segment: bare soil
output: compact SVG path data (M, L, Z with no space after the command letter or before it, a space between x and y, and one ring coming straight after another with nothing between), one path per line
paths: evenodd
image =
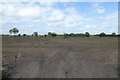
M7 37L7 36L2 38L3 40L2 44L3 48L3 63L4 67L10 68L8 77L11 78L117 78L118 76L117 69L118 71L118 39L115 37L70 37L66 38L60 37L14 37Z

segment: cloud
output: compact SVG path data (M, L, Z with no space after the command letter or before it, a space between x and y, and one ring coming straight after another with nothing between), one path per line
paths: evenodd
M93 3L92 6L94 11L99 14L102 14L106 11L104 7L103 9L102 3Z
M9 26L19 25L18 27L21 31L21 33L23 33L25 32L30 34L35 31L36 31L43 34L47 33L49 31L53 31L59 33L66 33L64 32L73 33L71 32L79 33L88 31L91 33L99 33L103 31L108 32L112 32L117 31L117 18L118 20L117 12L113 12L113 13L106 16L105 15L97 17L90 16L88 17L82 13L77 9L74 6L70 7L66 5L66 7L62 9L54 7L54 5L57 3L53 3L35 2L30 2L26 3L5 3L1 5L4 7L3 19L4 19L2 23L4 27L4 29L7 29L2 32L5 33L9 33L5 31L9 30L8 29L9 28L7 27L12 28ZM104 9L102 5L95 3L97 4L93 4L94 6L94 11L97 10L96 13L103 14L104 14L106 10ZM82 9L81 7L80 9ZM92 8L93 10L93 7Z
M41 11L42 12L40 8L38 7L27 7L25 8L24 8L19 11L18 12L18 16L25 18L39 18L39 15L41 15Z
M105 12L105 9L103 8L97 8L96 11L97 13L101 14Z
M18 23L25 21L33 21L37 19L38 18L44 17L46 15L43 15L48 13L49 12L46 12L50 10L49 6L45 7L41 7L40 5L36 5L35 3L31 2L29 3L0 3L1 4L2 4L1 14L3 17L4 18L3 23L13 23L20 22Z
M85 26L87 28L95 28L99 25L94 24L90 24Z
M118 33L118 12L116 12L118 11L114 12L108 15L100 17L97 17L96 19L89 21L93 23L89 23L89 22L87 23L90 24L85 27L89 29L87 30L90 30L90 32L101 33L99 32L104 32L109 33L114 32ZM91 24L93 25L90 25Z
M33 2L118 2L120 0L31 0ZM30 0L13 0L15 1L11 0L0 0L0 2L29 2Z
M51 13L51 14L48 18L48 25L51 26L51 25L55 27L60 26L67 27L65 28L74 27L81 24L82 22L83 16L79 14L78 13L76 9L74 8L67 8L65 9L64 10L64 11L59 10L55 10L55 8Z
M65 14L64 15L63 11L55 9L52 9L49 17L48 16L48 21L51 22L61 21L64 20Z

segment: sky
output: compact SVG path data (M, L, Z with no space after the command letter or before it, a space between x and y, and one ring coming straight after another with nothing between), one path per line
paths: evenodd
M30 1L32 2L0 2L0 18L1 16L0 22L0 26L2 26L2 34L9 34L9 30L15 27L19 29L20 32L18 33L23 34L32 34L33 32L37 32L40 34L46 34L49 32L54 32L59 34L66 33L83 33L88 32L92 34L97 34L103 32L110 34L113 32L118 33L118 3L116 2L34 2Z

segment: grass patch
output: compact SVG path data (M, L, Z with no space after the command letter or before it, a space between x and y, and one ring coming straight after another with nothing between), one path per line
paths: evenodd
M2 70L2 79L7 77L7 72L8 71Z
M117 72L118 70L118 78L120 78L120 68L119 66Z
M0 80L2 79L2 70L0 70Z
M118 78L120 78L120 72L118 72Z
M0 80L6 78L7 78L7 70L0 70Z

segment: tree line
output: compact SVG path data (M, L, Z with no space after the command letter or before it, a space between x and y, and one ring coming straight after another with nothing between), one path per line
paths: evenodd
M47 34L43 35L38 34L38 32L32 32L34 33L30 36L39 36L43 37L44 36L45 37L50 36L54 37L59 36L67 36L78 37L76 36L82 37L86 37L95 36L104 37L109 36L107 37L114 36L115 37L120 36L120 35L119 35L114 32L111 34L107 34L103 32L99 34L93 35L92 36L89 32L81 33L68 33L70 34L66 33L62 34L58 34L54 32L48 32ZM19 30L16 28L12 28L14 29L10 29L9 32L10 34L14 34L14 36L19 36L19 37L22 36L28 36L25 34L22 35L17 33L19 33ZM18 34L19 35L17 35L17 34Z

